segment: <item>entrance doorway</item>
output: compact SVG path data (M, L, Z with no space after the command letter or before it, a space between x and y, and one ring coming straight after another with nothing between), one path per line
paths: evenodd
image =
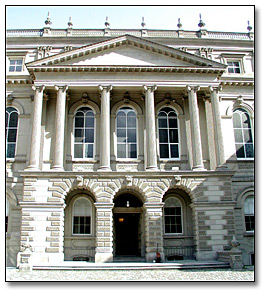
M116 251L115 251L117 256L139 256L139 242L138 238L139 234L139 229L138 231L140 214L136 213L114 213L115 229L115 241Z
M130 256L135 257L142 256L142 241L143 237L142 226L143 222L142 217L142 203L135 195L129 194L123 194L119 196L115 199L115 205L113 210L114 214L114 248L115 256Z

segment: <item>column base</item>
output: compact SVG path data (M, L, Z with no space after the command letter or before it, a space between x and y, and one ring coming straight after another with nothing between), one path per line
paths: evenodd
M216 170L220 171L224 170L228 170L228 169L227 165L223 164L225 165L221 165L217 166Z
M101 167L96 171L105 171L110 172L113 170L109 167L107 167L103 166L105 167Z
M200 166L196 166L192 167L192 170L195 171L206 171L208 170L203 167L204 166L198 165Z
M30 165L24 170L27 171L40 171L40 170L37 166L31 165Z
M159 168L155 166L156 167L153 166L154 167L149 166L151 167L147 167L146 170L147 171L160 171L160 169Z
M52 167L52 170L59 171L65 171L63 167L56 165Z

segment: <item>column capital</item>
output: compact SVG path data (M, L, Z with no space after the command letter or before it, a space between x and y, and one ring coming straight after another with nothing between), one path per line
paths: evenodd
M35 91L36 90L40 92L43 92L45 88L45 85L39 85L41 86L33 85L32 84L32 89Z
M68 86L66 85L62 86L64 85L60 86L56 85L54 87L56 91L59 91L60 89L64 92L66 92L68 90Z
M192 92L196 92L200 90L200 86L196 85L198 86L194 86L188 85L187 84L186 89L188 92L194 91Z
M157 90L157 86L155 85L149 85L151 86L147 85L143 85L143 91L146 92L149 90L152 92L153 92Z
M104 86L100 85L98 86L100 94L103 90L107 90L105 91L110 92L112 89L113 88L112 85L110 85Z
M209 90L211 93L214 92L218 93L218 92L222 90L222 86L220 85L216 86L209 86Z

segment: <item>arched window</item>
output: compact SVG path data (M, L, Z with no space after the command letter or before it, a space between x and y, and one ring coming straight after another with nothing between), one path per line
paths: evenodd
M159 140L159 144L160 158L163 159L175 159L179 158L179 148L178 125L178 121L176 112L173 109L169 107L164 107L166 108L162 108L158 114L158 122Z
M253 196L249 196L245 199L244 206L244 211L245 223L245 227L247 232L254 231L255 224L254 213L254 198Z
M78 198L75 202L73 206L73 234L83 235L84 234L90 235L91 233L91 217L92 209L91 204L89 200L85 198Z
M128 107L125 107L118 110L117 115L117 120L116 124L117 136L117 157L120 158L137 158L137 125L136 114L133 109Z
M91 108L87 107L80 107L75 114L74 133L74 158L78 158L82 159L93 158L94 154L94 138L95 122L95 118L94 113Z
M9 108L6 108L6 158L13 158L15 157L16 143L17 138L18 118L18 112L15 108L11 107L7 107Z
M183 233L182 216L182 208L180 200L174 197L171 197L165 200L164 212L165 228L165 234L179 234Z
M233 111L233 124L235 141L237 158L253 158L254 156L253 142L250 117L249 114L243 109L239 108Z

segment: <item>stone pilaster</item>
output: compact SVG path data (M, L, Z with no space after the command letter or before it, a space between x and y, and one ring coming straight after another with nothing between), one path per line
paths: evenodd
M222 131L221 120L219 104L219 98L218 93L220 89L220 87L210 87L211 96L212 110L214 127L215 137L214 136L216 149L217 167L220 168L226 168L225 162L227 161L225 159L224 148L223 134Z
M35 89L34 102L33 117L32 128L31 143L30 152L29 165L27 169L28 170L38 170L39 168L40 145L41 141L41 120L42 116L43 96L44 86L33 86L34 91Z
M144 86L145 98L145 112L146 134L146 154L146 170L153 171L158 169L157 166L157 162L156 135L155 120L154 99L154 91L155 91L157 87L155 86Z
M144 207L145 211L145 238L146 260L148 262L152 262L156 258L156 254L158 250L159 254L160 252L161 260L164 261L163 237L163 209L164 203L145 203L143 207Z
M193 170L204 170L203 160L202 153L201 136L200 132L199 113L197 99L197 91L199 91L200 87L198 86L187 86L188 94L189 108L191 124L192 145L193 153Z
M110 91L112 90L112 86L99 86L99 90L101 94L101 107L100 128L100 164L99 171L111 171L110 162Z
M55 118L55 145L54 158L54 162L53 169L56 170L64 170L63 162L64 158L64 142L65 136L64 138L65 128L65 120L66 98L66 92L68 88L68 86L54 86L57 91L56 115Z
M95 262L99 263L108 262L113 262L113 217L112 210L114 203L109 203L95 202L96 212L96 247Z

